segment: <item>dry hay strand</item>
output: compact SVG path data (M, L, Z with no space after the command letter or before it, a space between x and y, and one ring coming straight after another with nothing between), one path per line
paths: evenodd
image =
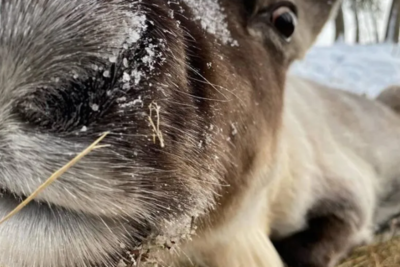
M153 130L153 142L156 143L156 138L158 138L160 143L161 148L164 148L165 146L163 135L163 134L160 129L160 113L161 107L154 102L152 102L149 106L150 113L149 114L149 121ZM153 114L154 111L157 119L155 124L152 118Z
M350 257L337 267L400 267L400 238L397 237L387 241L383 242L378 242L375 244L368 246L361 247L355 250Z
M88 154L95 149L100 148L105 146L98 146L98 144L110 133L106 132L94 142L69 162L50 176L45 182L41 185L29 196L14 209L10 213L0 220L0 225L8 220L19 212L32 201L45 189L58 179L58 178L72 167Z

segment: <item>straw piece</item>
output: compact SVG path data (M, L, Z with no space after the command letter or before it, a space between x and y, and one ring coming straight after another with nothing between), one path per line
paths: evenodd
M157 105L157 103L152 102L149 106L150 111L149 118L150 123L153 129L154 134L153 135L153 142L156 143L156 137L159 139L160 145L163 149L165 147L164 138L163 139L163 134L160 129L160 111L161 107ZM157 120L155 124L152 118L153 112L154 110L156 113Z
M93 143L68 163L60 169L54 173L41 185L28 197L22 202L12 211L2 219L0 221L0 225L8 220L15 215L31 202L36 196L55 181L63 174L69 169L77 163L84 157L88 154L95 149L105 146L96 146L110 133L106 132L99 138Z

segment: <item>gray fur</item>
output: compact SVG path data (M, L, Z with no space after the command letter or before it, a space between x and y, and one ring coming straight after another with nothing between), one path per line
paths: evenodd
M137 67L128 54L137 48L135 37L146 30L136 1L113 0L109 1L85 0L58 1L44 0L0 0L0 123L0 153L2 157L0 164L0 186L4 189L0 201L0 217L4 216L16 206L21 198L30 194L54 172L106 131L112 131L104 143L109 146L95 151L81 161L41 194L23 211L0 227L0 265L10 267L37 267L105 265L115 264L115 257L123 252L121 244L132 245L134 240L140 240L147 236L147 229L152 228L155 233L163 230L162 225L180 218L176 224L190 225L190 217L198 214L212 203L208 200L212 192L205 187L200 187L190 166L185 167L180 155L176 154L175 164L187 170L182 172L175 168L153 164L154 160L147 164L147 157L155 159L164 153L152 140L152 129L148 122L150 101L158 99L155 93L148 92L148 99L144 91L139 94L139 85L133 90L133 78L128 89L123 83L122 72L111 73L112 63L118 58L118 64L125 64L120 57L127 56L130 71ZM85 99L78 99L86 81L91 79L96 86ZM142 82L150 76L151 64L145 65L143 59L142 74ZM72 101L70 107L66 104L59 113L54 99ZM69 108L73 109L65 121L62 116ZM106 70L111 72L108 83L104 83ZM177 233L167 233L177 236L186 230L181 227ZM163 124L169 120L163 109ZM106 111L113 116L104 119ZM70 88L71 83L77 84L75 90ZM72 93L77 94L78 98L71 97ZM152 38L149 42L163 39ZM121 114L127 117L121 121ZM195 139L193 146L199 146ZM156 48L162 50L162 44ZM101 117L101 123L96 122Z

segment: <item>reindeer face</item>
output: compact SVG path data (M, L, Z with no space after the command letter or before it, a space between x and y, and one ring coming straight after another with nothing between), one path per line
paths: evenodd
M0 226L0 266L20 266L80 266L110 264L113 256L121 251L121 243L131 245L154 233L170 238L187 233L193 217L207 218L210 210L220 210L221 203L229 201L239 187L251 182L244 179L253 162L260 154L265 155L266 165L273 160L278 136L286 71L291 61L309 47L325 21L331 8L327 1L299 0L295 1L193 0L172 1L156 0L79 0L59 1L37 0L0 0L0 184L1 188L0 217L4 216L30 194L53 173L105 132L111 132L102 144L108 145L92 152L47 189L32 203L10 220ZM323 6L322 20L311 27L306 10L321 10Z

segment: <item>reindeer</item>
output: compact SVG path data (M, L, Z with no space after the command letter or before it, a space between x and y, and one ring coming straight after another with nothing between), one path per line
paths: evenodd
M370 240L376 227L400 211L398 203L400 119L391 109L380 103L291 76L287 72L293 60L302 58L339 4L333 0L169 0L78 0L60 1L38 0L0 0L0 144L0 218L5 216L48 177L105 132L109 132L102 145L69 170L25 208L0 226L0 265L6 267L33 267L126 266L125 257L131 257L137 266L264 267L294 266L323 267L333 266L354 247Z

